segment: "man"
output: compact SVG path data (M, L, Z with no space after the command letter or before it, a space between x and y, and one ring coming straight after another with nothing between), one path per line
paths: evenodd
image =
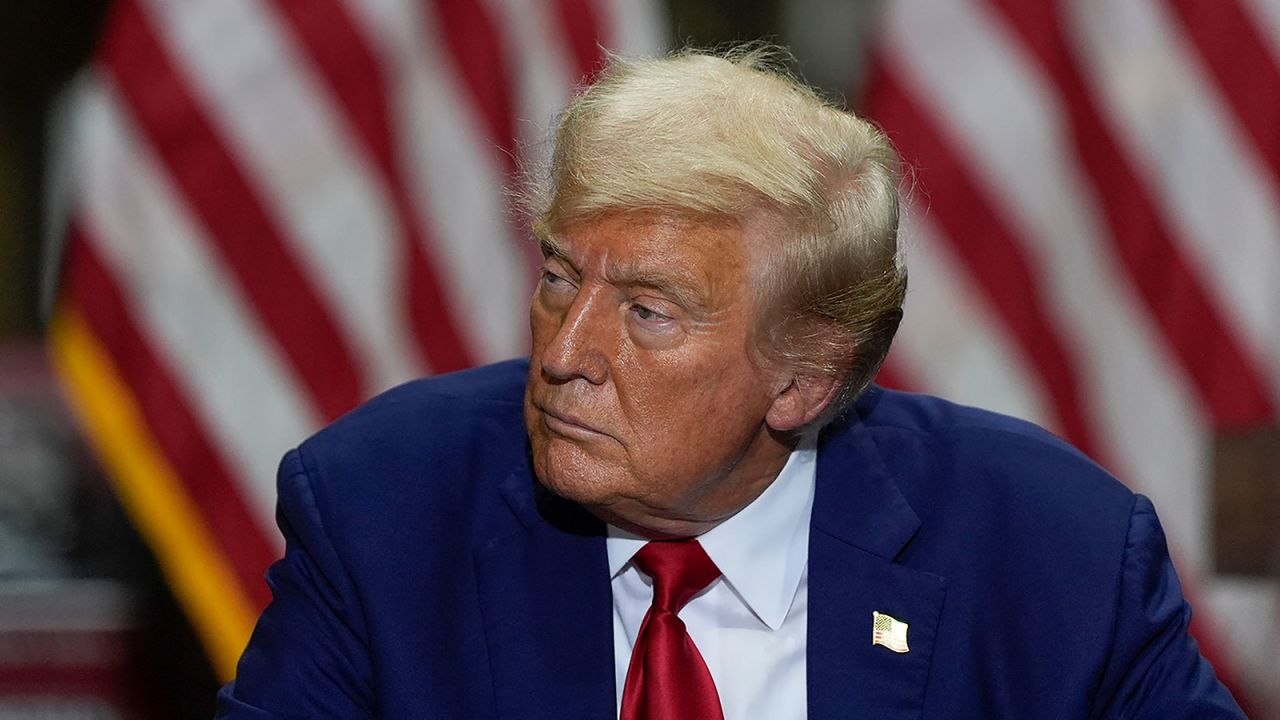
M690 52L659 60L617 61L567 109L558 129L549 185L534 222L545 260L531 306L532 358L411 384L371 401L287 455L279 472L280 522L288 550L267 576L276 599L261 618L233 683L220 694L221 717L554 718L1133 718L1242 717L1185 631L1189 617L1152 508L1067 445L1025 423L923 397L867 389L897 328L907 279L897 254L896 156L879 132L766 66L766 53L747 50L719 58Z

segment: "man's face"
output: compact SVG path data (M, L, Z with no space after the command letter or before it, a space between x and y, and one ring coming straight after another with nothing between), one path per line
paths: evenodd
M739 510L765 488L785 461L788 448L771 433L764 419L778 391L778 380L755 359L757 296L765 261L762 238L747 238L739 225L654 214L618 212L575 225L547 243L540 281L531 306L532 355L524 409L535 469L543 484L558 494L582 504L610 523L651 536L696 534Z

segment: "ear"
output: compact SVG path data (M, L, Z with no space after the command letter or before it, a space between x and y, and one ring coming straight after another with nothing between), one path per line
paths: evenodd
M776 394L766 416L766 422L774 431L789 432L797 430L807 425L817 418L835 399L841 387L840 378L833 374L817 374L806 373L792 375Z

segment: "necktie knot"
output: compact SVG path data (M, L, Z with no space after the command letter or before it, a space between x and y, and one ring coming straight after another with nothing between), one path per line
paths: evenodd
M689 601L722 574L697 541L691 540L651 541L632 558L636 568L653 579L653 601L638 632L623 692L620 720L723 720L723 714L714 681L704 660L677 614Z
M637 567L654 581L654 606L671 613L676 614L695 596L721 575L720 571L696 540L651 541L634 555L633 561Z

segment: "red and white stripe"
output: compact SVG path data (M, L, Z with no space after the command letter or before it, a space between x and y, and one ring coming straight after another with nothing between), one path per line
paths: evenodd
M72 201L60 301L82 318L136 402L149 437L207 523L209 536L252 604L266 602L260 571L278 551L272 526L274 466L282 450L366 397L401 380L519 354L524 347L534 248L511 218L509 196L523 160L545 160L549 119L603 58L598 43L637 55L660 47L665 26L651 0L116 0L93 68L77 83L67 125ZM887 4L866 105L914 166L918 187L903 223L913 275L905 322L884 378L1039 421L1075 442L1157 503L1189 590L1199 603L1198 630L1225 673L1260 699L1280 651L1277 582L1216 577L1211 566L1207 467L1216 431L1276 424L1280 396L1280 49L1280 5L1272 0L897 0Z
M261 573L279 550L273 519L275 466L284 450L372 394L404 380L516 355L524 349L536 249L514 220L510 199L523 161L545 159L549 123L579 83L601 67L604 45L632 54L657 51L665 44L655 0L119 0L113 3L97 56L75 86L64 121L70 210L59 305L82 322L139 409L144 436L201 517L219 560L162 551L176 562L230 566L239 593L260 608L268 600ZM164 493L137 506L164 505ZM128 488L149 479L123 479Z
M1280 650L1280 582L1215 576L1211 556L1210 454L1215 431L1276 426L1280 392L1280 187L1277 157L1280 116L1279 10L1267 0L1062 0L1033 4L1017 0L896 0L886 6L864 110L885 128L912 167L916 188L902 232L911 249L912 290L888 370L897 382L1038 420L1084 448L1158 506L1187 589L1198 605L1197 632L1222 672L1258 704L1273 690L1267 676Z

